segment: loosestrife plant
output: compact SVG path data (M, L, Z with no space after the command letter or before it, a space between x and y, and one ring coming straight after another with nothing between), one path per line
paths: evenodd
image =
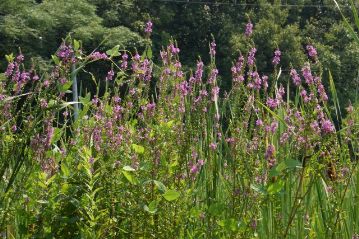
M117 46L106 52L96 51L86 55L77 40L66 39L53 56L54 65L50 72L39 72L36 65L25 68L23 54L7 57L9 63L0 85L0 121L1 155L0 175L3 179L0 185L0 232L7 238L265 238L341 237L354 238L359 233L358 206L351 198L358 196L357 142L358 130L352 105L348 109L348 119L341 125L333 125L329 97L324 85L321 72L312 70L313 65L320 68L320 56L313 45L307 45L308 61L301 69L291 69L288 76L280 75L280 60L286 49L273 49L273 74L265 75L258 71L256 65L256 47L249 43L248 52L240 55L231 68L233 86L227 93L220 88L220 73L216 66L216 44L214 40L209 44L210 63L206 65L201 59L197 60L195 69L188 71L181 65L179 48L174 41L160 51L160 63L154 64L149 44L143 54L121 50ZM79 102L70 101L73 75L79 78L88 73L86 66L100 60L108 67L106 75L96 75L97 92L80 93ZM249 21L246 26L245 35L249 42L253 31L253 24ZM152 21L145 23L145 35L148 39L153 31ZM75 121L73 105L80 103L79 116ZM105 93L98 90L105 83Z

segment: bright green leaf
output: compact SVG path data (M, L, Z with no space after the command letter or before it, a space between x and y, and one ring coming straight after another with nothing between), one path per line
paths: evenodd
M177 199L180 195L180 193L174 190L170 189L171 190L167 190L163 195L164 198L168 201L173 201Z
M139 154L143 154L144 152L144 147L136 144L132 144L132 147L135 152Z

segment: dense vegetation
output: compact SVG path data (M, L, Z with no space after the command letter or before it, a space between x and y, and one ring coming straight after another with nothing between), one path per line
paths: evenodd
M230 86L230 66L241 50L245 51L247 43L241 32L249 18L256 28L252 41L258 46L258 69L262 72L272 72L271 57L275 48L285 49L282 59L282 73L288 75L291 66L299 67L306 61L305 46L310 43L316 47L321 58L323 69L330 69L335 80L342 106L347 105L349 99L354 100L358 81L359 47L349 35L344 23L332 0L300 0L274 1L259 0L251 1L217 0L201 1L206 3L163 2L156 0L76 0L72 1L62 0L53 1L31 0L2 0L0 4L0 52L3 56L17 51L19 46L29 56L42 63L44 67L67 33L71 33L74 38L81 40L87 53L99 46L104 51L116 45L129 49L144 49L144 39L140 36L146 20L151 19L156 26L152 37L153 51L157 53L173 39L178 40L183 66L192 66L200 55L208 64L207 48L213 34L218 45L217 54L221 61L217 64L223 78L220 84L228 90ZM348 1L342 0L343 13L353 21ZM3 60L0 69L5 70L6 64ZM155 63L160 59L155 53ZM225 4L237 2L237 5Z
M1 64L4 74L0 74L0 210L0 234L7 238L359 238L359 178L358 159L359 113L356 96L358 88L359 38L355 31L359 25L354 3L341 2L342 12L331 2L308 0L279 2L255 1L247 4L231 5L226 1L214 1L204 4L127 0L120 1L96 0L55 1L5 0L0 3L0 52L7 52Z

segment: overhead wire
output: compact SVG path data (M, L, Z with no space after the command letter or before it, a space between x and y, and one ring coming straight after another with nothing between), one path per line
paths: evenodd
M190 4L196 4L213 5L217 5L217 6L221 5L242 6L257 7L274 6L292 8L336 8L336 5L332 4L307 4L309 5L301 4L268 4L248 3L238 3L237 1L225 2L214 2L195 0L153 0L153 2L173 3ZM346 5L342 7L350 7Z

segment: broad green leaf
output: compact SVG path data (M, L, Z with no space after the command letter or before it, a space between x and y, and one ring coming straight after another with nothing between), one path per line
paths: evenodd
M167 190L166 186L161 182L156 180L152 181L154 182L158 189L161 193L165 193Z
M270 177L278 176L282 171L290 169L301 168L302 166L299 160L289 159L285 159L287 160L283 161L276 166L271 169L269 173Z
M276 181L276 182L269 185L267 190L269 194L271 194L272 195L277 193L281 191L284 186L284 182L281 180L280 180Z
M65 92L70 89L73 83L72 81L67 81L66 83L60 86L60 90L61 92Z
M156 213L157 211L158 201L156 200L152 201L148 206L146 205L144 206L144 210L152 214Z
M106 54L110 56L111 57L119 56L120 55L119 51L119 47L121 46L117 45L115 46L111 49L107 51L106 50Z
M134 177L130 172L126 171L122 171L123 174L128 181L132 184L136 184L136 181Z
M12 52L11 54L7 55L5 55L5 57L8 62L12 62L14 60L14 56Z
M135 152L139 154L143 154L144 152L144 147L136 144L132 144L132 147Z
M180 195L180 193L174 190L170 189L171 190L167 190L162 196L168 201L173 201L177 199Z

